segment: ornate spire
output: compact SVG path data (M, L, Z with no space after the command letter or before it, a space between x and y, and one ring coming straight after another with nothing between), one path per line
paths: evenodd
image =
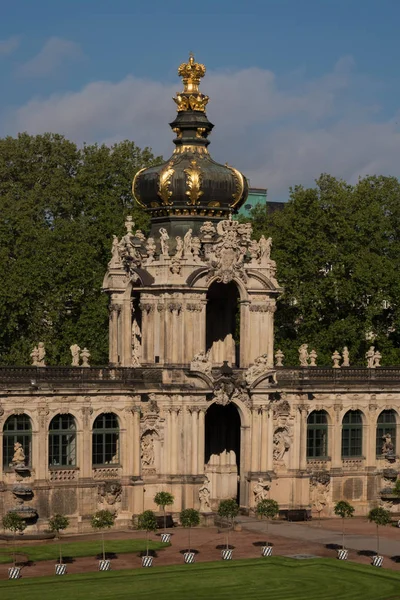
M177 94L173 99L177 105L177 111L199 111L204 112L209 99L209 97L203 94L199 93L199 86L201 78L205 76L206 68L203 64L196 63L193 54L190 53L188 63L182 63L178 69L178 75L182 77L184 88L183 92Z

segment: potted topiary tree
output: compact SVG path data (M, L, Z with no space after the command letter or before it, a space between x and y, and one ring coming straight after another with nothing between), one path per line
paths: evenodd
M197 510L189 508L190 509L184 509L180 514L180 521L183 527L188 528L188 539L189 543L188 546L188 550L184 554L184 563L195 563L195 553L191 551L191 528L199 525L200 521L200 514Z
M4 516L2 520L2 524L5 530L10 530L13 534L13 567L8 569L8 575L9 579L16 579L20 578L20 567L16 567L16 536L17 532L23 532L26 527L26 523L19 515L14 512L9 512Z
M92 528L101 531L102 537L102 549L103 559L99 561L99 570L110 570L111 564L110 560L106 559L105 553L104 530L110 528L114 525L116 516L113 512L103 509L105 510L100 510L93 514L91 518L91 524Z
M229 533L232 528L233 530L234 520L237 515L239 511L239 507L237 503L234 499L228 499L220 501L217 512L220 517L228 521L228 525L226 535L226 549L221 551L221 555L223 560L232 560L232 549L229 548Z
M57 536L59 544L59 563L55 565L55 575L65 575L67 571L66 564L62 564L62 554L61 535L61 531L65 530L69 525L69 520L65 515L56 514L48 520L50 531L55 532Z
M266 530L267 538L266 545L262 547L262 556L272 556L272 547L268 541L269 521L279 514L279 504L275 500L271 499L264 499L257 503L256 509L256 513L261 516L261 520L264 516L267 520L267 532Z
M377 552L372 561L373 566L381 567L383 563L383 557L379 553L380 550L379 545L379 526L384 526L388 525L391 521L391 516L389 511L382 507L376 507L368 512L368 520L376 524L377 546Z
M346 518L352 518L355 509L352 505L347 502L342 500L337 503L334 508L334 513L338 516L342 518L342 549L338 551L338 559L347 560L348 556L348 551L345 547L344 522Z
M157 529L157 519L154 512L150 510L146 510L141 514L139 516L137 525L138 529L146 531L146 555L142 557L142 567L151 567L153 560L153 556L149 556L149 536L150 532L155 532Z
M154 500L155 504L160 508L161 507L163 511L164 528L164 532L161 536L161 541L166 543L170 543L171 534L166 532L166 506L171 506L174 502L174 496L168 492L162 491L155 494Z

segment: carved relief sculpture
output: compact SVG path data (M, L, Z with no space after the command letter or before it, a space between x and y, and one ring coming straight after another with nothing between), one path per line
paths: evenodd
M14 452L12 460L10 464L11 467L25 466L25 460L26 456L21 443L15 441L14 446Z
M284 463L284 457L291 447L293 434L292 433L292 427L287 424L283 424L275 429L273 440L273 458L276 463Z
M263 354L255 359L254 364L250 366L247 370L245 374L245 379L248 385L252 383L261 376L264 375L270 374L272 379L272 383L276 383L276 375L273 369L268 366L268 354Z
M258 478L258 481L254 483L253 488L254 506L255 504L256 507L259 502L268 498L268 492L270 488L270 487L269 483L265 482L264 482L263 478Z
M121 502L122 494L122 487L120 483L116 482L109 481L99 484L98 489L98 499L99 503L114 507L117 504Z
M150 469L154 468L155 459L155 455L154 442L153 432L148 431L142 435L141 442L141 455L142 467L145 469Z
M211 506L210 499L211 495L210 486L210 481L206 475L204 482L199 490L198 494L200 503L200 512L204 513L207 512L211 512Z
M147 263L150 264L155 261L154 260L154 256L156 251L156 245L154 239L155 238L149 237L147 241L146 248L148 258L147 259Z
M212 368L212 364L210 356L211 350L206 351L208 352L198 352L193 359L190 364L190 371L198 371L203 372L207 374L211 374Z

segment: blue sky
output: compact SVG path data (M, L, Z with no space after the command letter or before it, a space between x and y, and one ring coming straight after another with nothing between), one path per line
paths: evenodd
M191 51L207 66L207 74L201 89L211 96L207 115L216 124L210 149L215 159L235 165L249 177L252 185L268 187L270 200L286 199L290 184L310 185L323 170L352 182L365 173L399 174L400 124L399 108L400 86L398 75L400 52L399 34L400 4L399 0L269 0L180 2L106 0L30 0L0 1L0 76L2 82L0 100L0 135L14 135L23 129L33 134L45 131L57 131L76 141L112 143L125 138L133 139L139 146L151 145L155 153L168 157L172 137L167 124L174 118L175 110L171 97L181 86L176 74L177 67Z

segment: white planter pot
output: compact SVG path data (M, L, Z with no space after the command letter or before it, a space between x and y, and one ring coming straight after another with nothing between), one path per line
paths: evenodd
M111 561L106 559L107 560L100 560L99 563L99 571L106 571L111 570Z
M267 557L272 556L273 550L272 546L263 546L262 549L262 555L263 557Z
M66 575L67 571L67 565L65 564L56 564L55 567L55 575L61 575L59 576Z
M195 553L191 552L185 552L184 555L184 562L187 564L191 564L195 562Z
M223 549L221 552L221 558L224 560L232 560L233 550L229 549Z
M170 533L164 533L162 534L161 535L161 542L166 543L170 543L171 535Z
M142 567L152 567L153 561L153 556L142 556Z
M340 560L347 560L348 558L348 550L346 549L338 549L337 552L337 558Z
M380 555L375 555L373 558L372 562L371 564L376 567L382 567L384 557Z
M20 567L11 567L9 568L8 569L8 578L11 579L17 579L21 577L20 571L21 571Z

